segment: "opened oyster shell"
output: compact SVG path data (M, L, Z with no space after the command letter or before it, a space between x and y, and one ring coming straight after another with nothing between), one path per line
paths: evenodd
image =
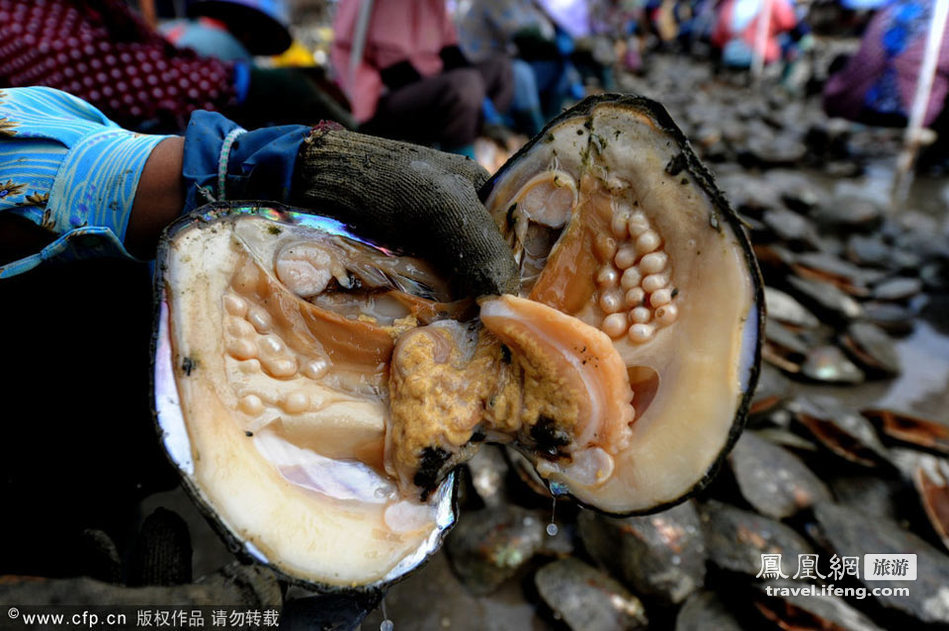
M739 223L662 108L642 98L613 97L590 99L556 119L485 186L482 197L514 250L522 275L522 296L482 297L478 314L472 301L451 302L444 280L422 263L366 241L332 220L271 206L219 207L176 224L164 241L159 264L160 312L155 364L156 405L167 448L193 494L229 538L250 554L290 576L322 587L381 587L410 571L435 550L454 519L452 469L486 441L510 443L527 455L551 490L610 513L646 512L682 499L705 482L739 432L757 376L763 301L758 271Z
M396 256L347 232L341 224L328 219L269 206L219 206L172 226L159 253L159 314L155 356L155 398L164 444L194 498L228 539L243 552L291 577L321 586L373 587L398 579L432 553L455 518L451 476L425 501L402 496L383 468L387 365L397 334L438 314L459 316L458 304L440 304L437 298L446 294L438 277L419 260Z
M610 401L621 408L629 428L620 445L599 439L564 458L551 459L540 453L528 451L542 476L584 503L612 513L644 512L680 500L705 482L738 435L757 380L764 315L763 285L748 240L738 219L663 108L647 98L606 96L590 98L558 119L502 168L482 192L486 205L509 238L523 273L522 295L571 316L607 335L626 372L633 395L627 399L625 382L599 392L604 423L609 424ZM609 454L611 474L592 483L570 470L596 448ZM589 371L580 348L564 355ZM484 306L481 315L487 324L490 307Z

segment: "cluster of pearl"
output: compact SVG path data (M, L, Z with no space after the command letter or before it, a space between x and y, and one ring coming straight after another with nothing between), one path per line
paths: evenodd
M269 376L283 381L299 376L314 380L322 377L329 371L329 362L324 359L308 359L300 357L289 348L274 329L272 316L261 305L254 305L236 292L228 291L223 298L225 343L228 355L242 364L242 369L254 371L261 370ZM280 389L265 393L244 392L238 403L239 410L252 417L260 416L268 407L277 406L285 413L296 414L319 407L315 401L311 401L305 391L296 389L274 396Z
M596 274L597 302L604 314L600 328L614 340L626 335L631 342L639 344L652 339L658 328L671 324L677 319L678 311L675 301L677 292L671 285L670 257L662 250L663 240L653 228L643 211L621 206L614 209L609 234L600 234L594 244L594 253L599 263Z

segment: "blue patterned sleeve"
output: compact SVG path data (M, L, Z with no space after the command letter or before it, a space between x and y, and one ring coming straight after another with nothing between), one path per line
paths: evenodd
M45 261L62 261L109 256L131 257L123 245L136 190L144 165L155 146L168 136L141 135L122 129L90 104L61 91L41 87L0 89L0 213L16 214L50 231L57 238L39 252L0 267L0 278L25 272Z

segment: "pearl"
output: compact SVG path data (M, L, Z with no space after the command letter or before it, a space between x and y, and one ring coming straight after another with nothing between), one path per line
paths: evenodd
M623 297L622 292L617 289L613 289L602 293L599 299L599 305L604 312L608 314L612 314L621 310L623 306Z
M625 303L628 308L631 308L642 305L645 298L645 293L641 287L633 287L626 292L625 299Z
M642 288L648 293L652 293L666 286L668 282L668 278L666 274L653 274L645 277L642 282Z
M648 274L656 273L662 271L665 267L668 260L668 255L661 251L659 252L653 252L645 255L640 262L639 266L643 273Z
M629 340L635 343L642 343L648 341L653 336L654 330L653 325L647 324L638 324L638 323L631 326L628 332Z
M612 260L617 250L617 243L615 238L601 233L597 238L594 244L594 253L597 259L601 262L607 262Z
M672 290L667 287L654 291L650 296L650 304L654 308L669 304L672 299Z
M291 414L296 414L305 411L307 408L309 403L307 395L303 392L299 391L294 391L285 396L282 407L285 411Z
M599 286L608 288L615 287L619 281L619 273L614 267L607 265L602 267L597 274L596 281Z
M645 324L652 318L652 312L646 307L639 306L632 309L629 314L630 321L635 324Z
M226 294L223 299L224 308L229 314L243 318L248 309L248 304L246 300L235 294Z
M605 317L600 328L611 338L621 337L627 330L627 321L623 314L619 313L613 313Z
M251 416L257 416L261 414L264 409L264 404L260 397L254 394L247 394L241 398L238 405L241 411Z
M611 224L611 229L614 236L621 239L627 238L628 230L628 224L629 212L624 210L625 211L620 211L614 214Z
M620 284L622 288L628 290L639 286L642 279L642 275L637 267L633 266L625 269L620 280Z
M649 230L650 226L649 221L642 212L636 212L628 219L628 228L630 236L637 237Z
M630 268L635 262L637 258L637 253L635 247L627 244L620 247L619 248L614 258L614 262L617 267L624 270Z
M658 234L652 230L648 230L639 235L636 241L637 250L641 253L645 254L653 251L657 249L661 243L661 240Z
M677 306L670 304L658 308L656 311L656 320L664 324L672 324L677 318Z

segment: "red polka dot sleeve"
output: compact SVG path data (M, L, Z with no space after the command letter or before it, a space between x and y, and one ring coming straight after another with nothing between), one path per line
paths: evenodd
M0 87L49 86L68 92L93 104L122 126L134 129L184 130L191 113L198 108L226 112L236 105L233 65L213 59L199 57L190 51L177 49L133 15L121 0L0 0Z

